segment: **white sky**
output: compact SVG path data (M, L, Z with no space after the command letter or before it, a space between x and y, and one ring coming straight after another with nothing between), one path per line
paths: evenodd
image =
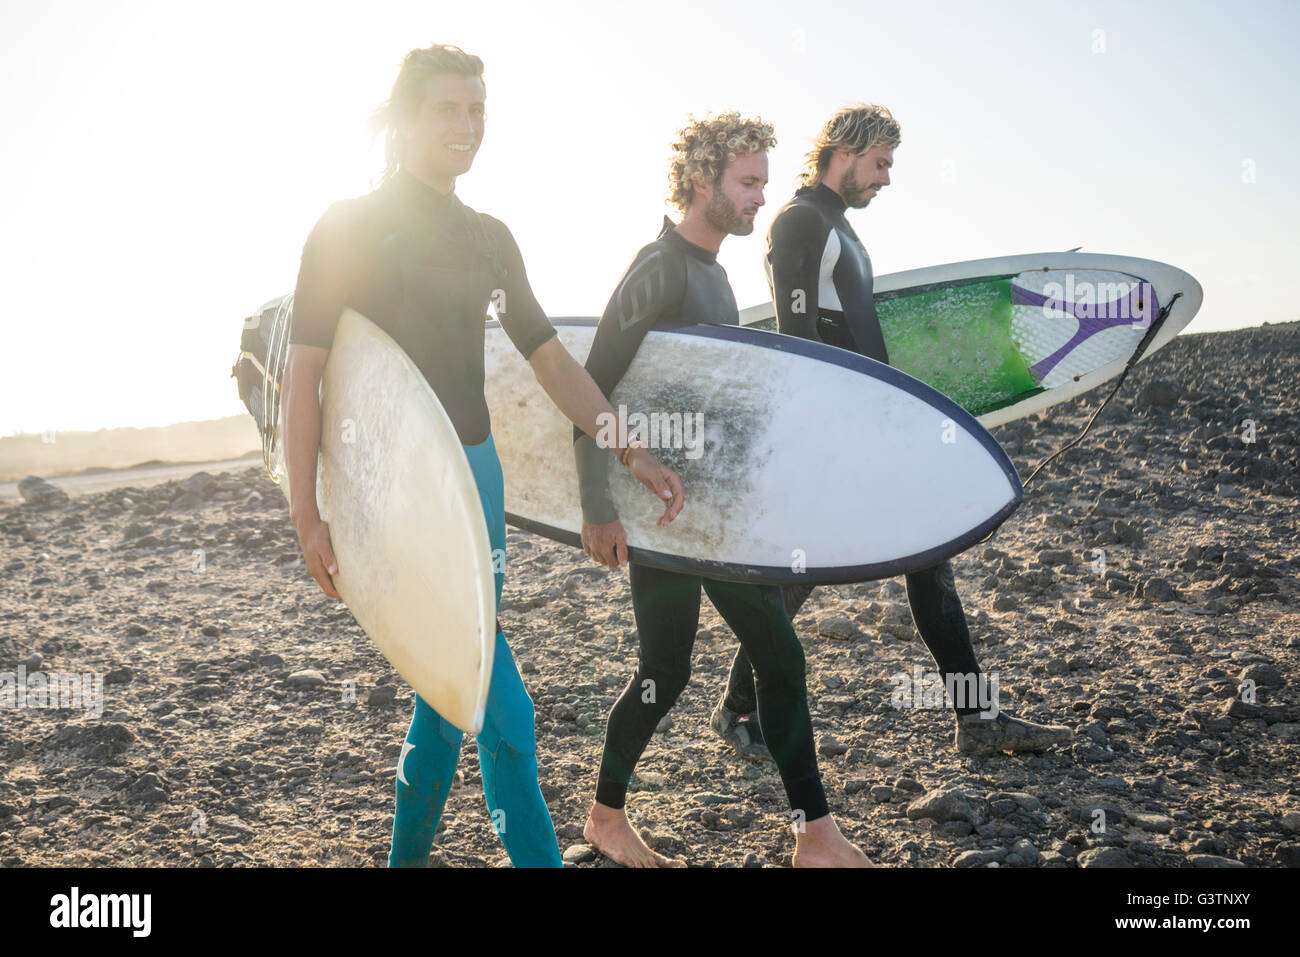
M1300 7L1293 3L872 3L852 2L648 4L109 2L4 1L0 14L0 287L4 297L0 433L157 424L242 413L228 370L237 352L239 320L259 304L292 288L303 239L330 201L364 192L383 163L365 128L367 113L385 98L404 52L435 41L455 43L485 59L488 131L474 168L456 187L466 203L505 220L520 243L537 297L552 315L597 315L636 249L656 236L665 207L667 144L689 113L736 108L776 124L767 208L752 236L727 240L721 255L742 308L766 298L760 251L771 213L789 197L807 142L834 109L861 100L887 104L903 126L890 189L852 217L879 274L938 263L1073 247L1167 261L1194 274L1206 290L1195 332L1300 318L1279 280L1295 273L1300 200L1296 41Z

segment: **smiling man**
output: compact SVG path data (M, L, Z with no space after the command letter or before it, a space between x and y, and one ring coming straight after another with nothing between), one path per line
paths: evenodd
M505 556L504 487L484 394L484 343L487 306L493 303L502 326L552 400L579 429L595 436L599 417L615 415L591 378L563 347L530 289L519 249L504 223L464 206L454 194L455 178L469 171L485 132L483 62L453 46L435 46L409 53L376 122L385 133L386 168L380 187L366 196L333 204L316 225L305 244L296 290L286 378L286 453L295 525L308 569L326 594L338 598L331 576L338 572L327 528L317 511L315 486L320 439L319 384L340 315L350 305L390 334L425 376L456 430L474 476L494 553ZM497 630L485 720L477 739L483 789L493 824L515 866L562 866L551 819L537 780L533 708L502 632ZM397 764L396 805L389 865L424 866L457 769L462 734L417 695L412 721ZM612 449L667 505L661 521L670 522L684 504L679 479L643 449ZM500 604L504 572L494 561L496 600Z

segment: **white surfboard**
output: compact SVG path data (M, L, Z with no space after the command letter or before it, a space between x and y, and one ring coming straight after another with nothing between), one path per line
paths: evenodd
M321 402L321 449L317 487L319 509L328 526L339 570L332 580L356 620L398 672L433 709L462 730L477 734L482 728L495 648L495 595L490 541L474 478L454 427L421 372L391 337L350 308L340 319L323 376ZM277 379L267 383L267 414L282 424L278 384L286 348L272 348L267 365ZM267 468L288 498L288 480L284 465L281 426L270 433ZM289 328L291 296L270 314ZM273 335L273 344L287 337L287 332Z
M863 581L917 570L960 552L1004 521L1021 500L1022 488L1012 463L988 432L954 402L902 372L844 350L743 327L670 323L649 332L610 402L625 407L629 426L646 425L653 453L682 476L687 506L667 528L656 525L664 507L620 465L611 463L611 491L636 561L710 577L768 583ZM506 519L515 525L572 544L580 544L581 515L571 426L545 395L499 325L490 321L486 336L486 394L506 479ZM595 319L553 319L562 342L579 363L585 361L598 323Z
M1021 255L947 264L883 275L875 279L873 291L890 363L940 390L972 412L986 428L1022 418L1078 396L1119 375L1134 356L1144 359L1173 339L1194 318L1202 302L1202 288L1192 276L1168 264L1130 257L1069 251ZM741 323L775 331L774 304L767 302L742 310Z

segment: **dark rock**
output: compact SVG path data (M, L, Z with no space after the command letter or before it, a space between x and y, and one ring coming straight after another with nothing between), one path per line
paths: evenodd
M320 671L312 669L303 669L289 675L286 681L293 688L316 688L323 687L326 683L326 678Z
M906 816L911 820L929 819L942 823L953 820L963 820L974 824L978 823L976 815L965 795L961 791L954 789L939 789L930 792L914 801L907 807Z
M861 630L844 614L833 614L819 619L817 623L818 634L828 637L846 641L852 641L861 636Z
M1143 387L1138 393L1134 400L1134 408L1165 407L1171 407L1177 404L1182 393L1176 384L1163 380L1153 380Z
M1252 681L1259 687L1281 687L1284 683L1283 675L1274 665L1266 663L1257 663L1243 669L1239 677L1239 682Z
M1279 865L1290 868L1300 867L1300 843L1289 842L1278 845L1274 851L1275 859Z
M35 476L29 476L19 481L17 489L22 500L29 505L41 506L67 503L70 499L67 493L42 478Z
M1167 579L1156 577L1147 580L1141 585L1140 595L1150 601L1161 602L1175 601L1180 599L1180 595Z
M576 844L567 848L563 853L562 858L564 862L573 864L584 863L595 859L596 855L594 848L587 844Z
M1134 526L1120 519L1115 519L1112 526L1112 531L1116 540L1121 543L1141 547L1144 542L1144 537L1142 532Z
M1100 848L1090 848L1080 853L1077 859L1078 866L1082 868L1129 868L1134 866L1133 862L1126 850L1116 847L1102 847Z
M823 735L818 746L819 753L828 757L834 757L845 753L848 749L847 745L830 735Z

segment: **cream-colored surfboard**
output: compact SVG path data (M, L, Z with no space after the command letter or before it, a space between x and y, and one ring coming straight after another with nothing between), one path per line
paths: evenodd
M333 581L354 617L395 669L435 711L466 732L477 733L482 728L492 669L495 640L495 595L490 541L477 487L456 431L422 373L390 336L350 308L340 318L323 377L321 403L321 452L317 485L319 510L329 529L339 569ZM279 428L275 430L268 454L268 470L289 496ZM291 305L277 310L287 327ZM278 419L279 401L268 405L268 413Z

